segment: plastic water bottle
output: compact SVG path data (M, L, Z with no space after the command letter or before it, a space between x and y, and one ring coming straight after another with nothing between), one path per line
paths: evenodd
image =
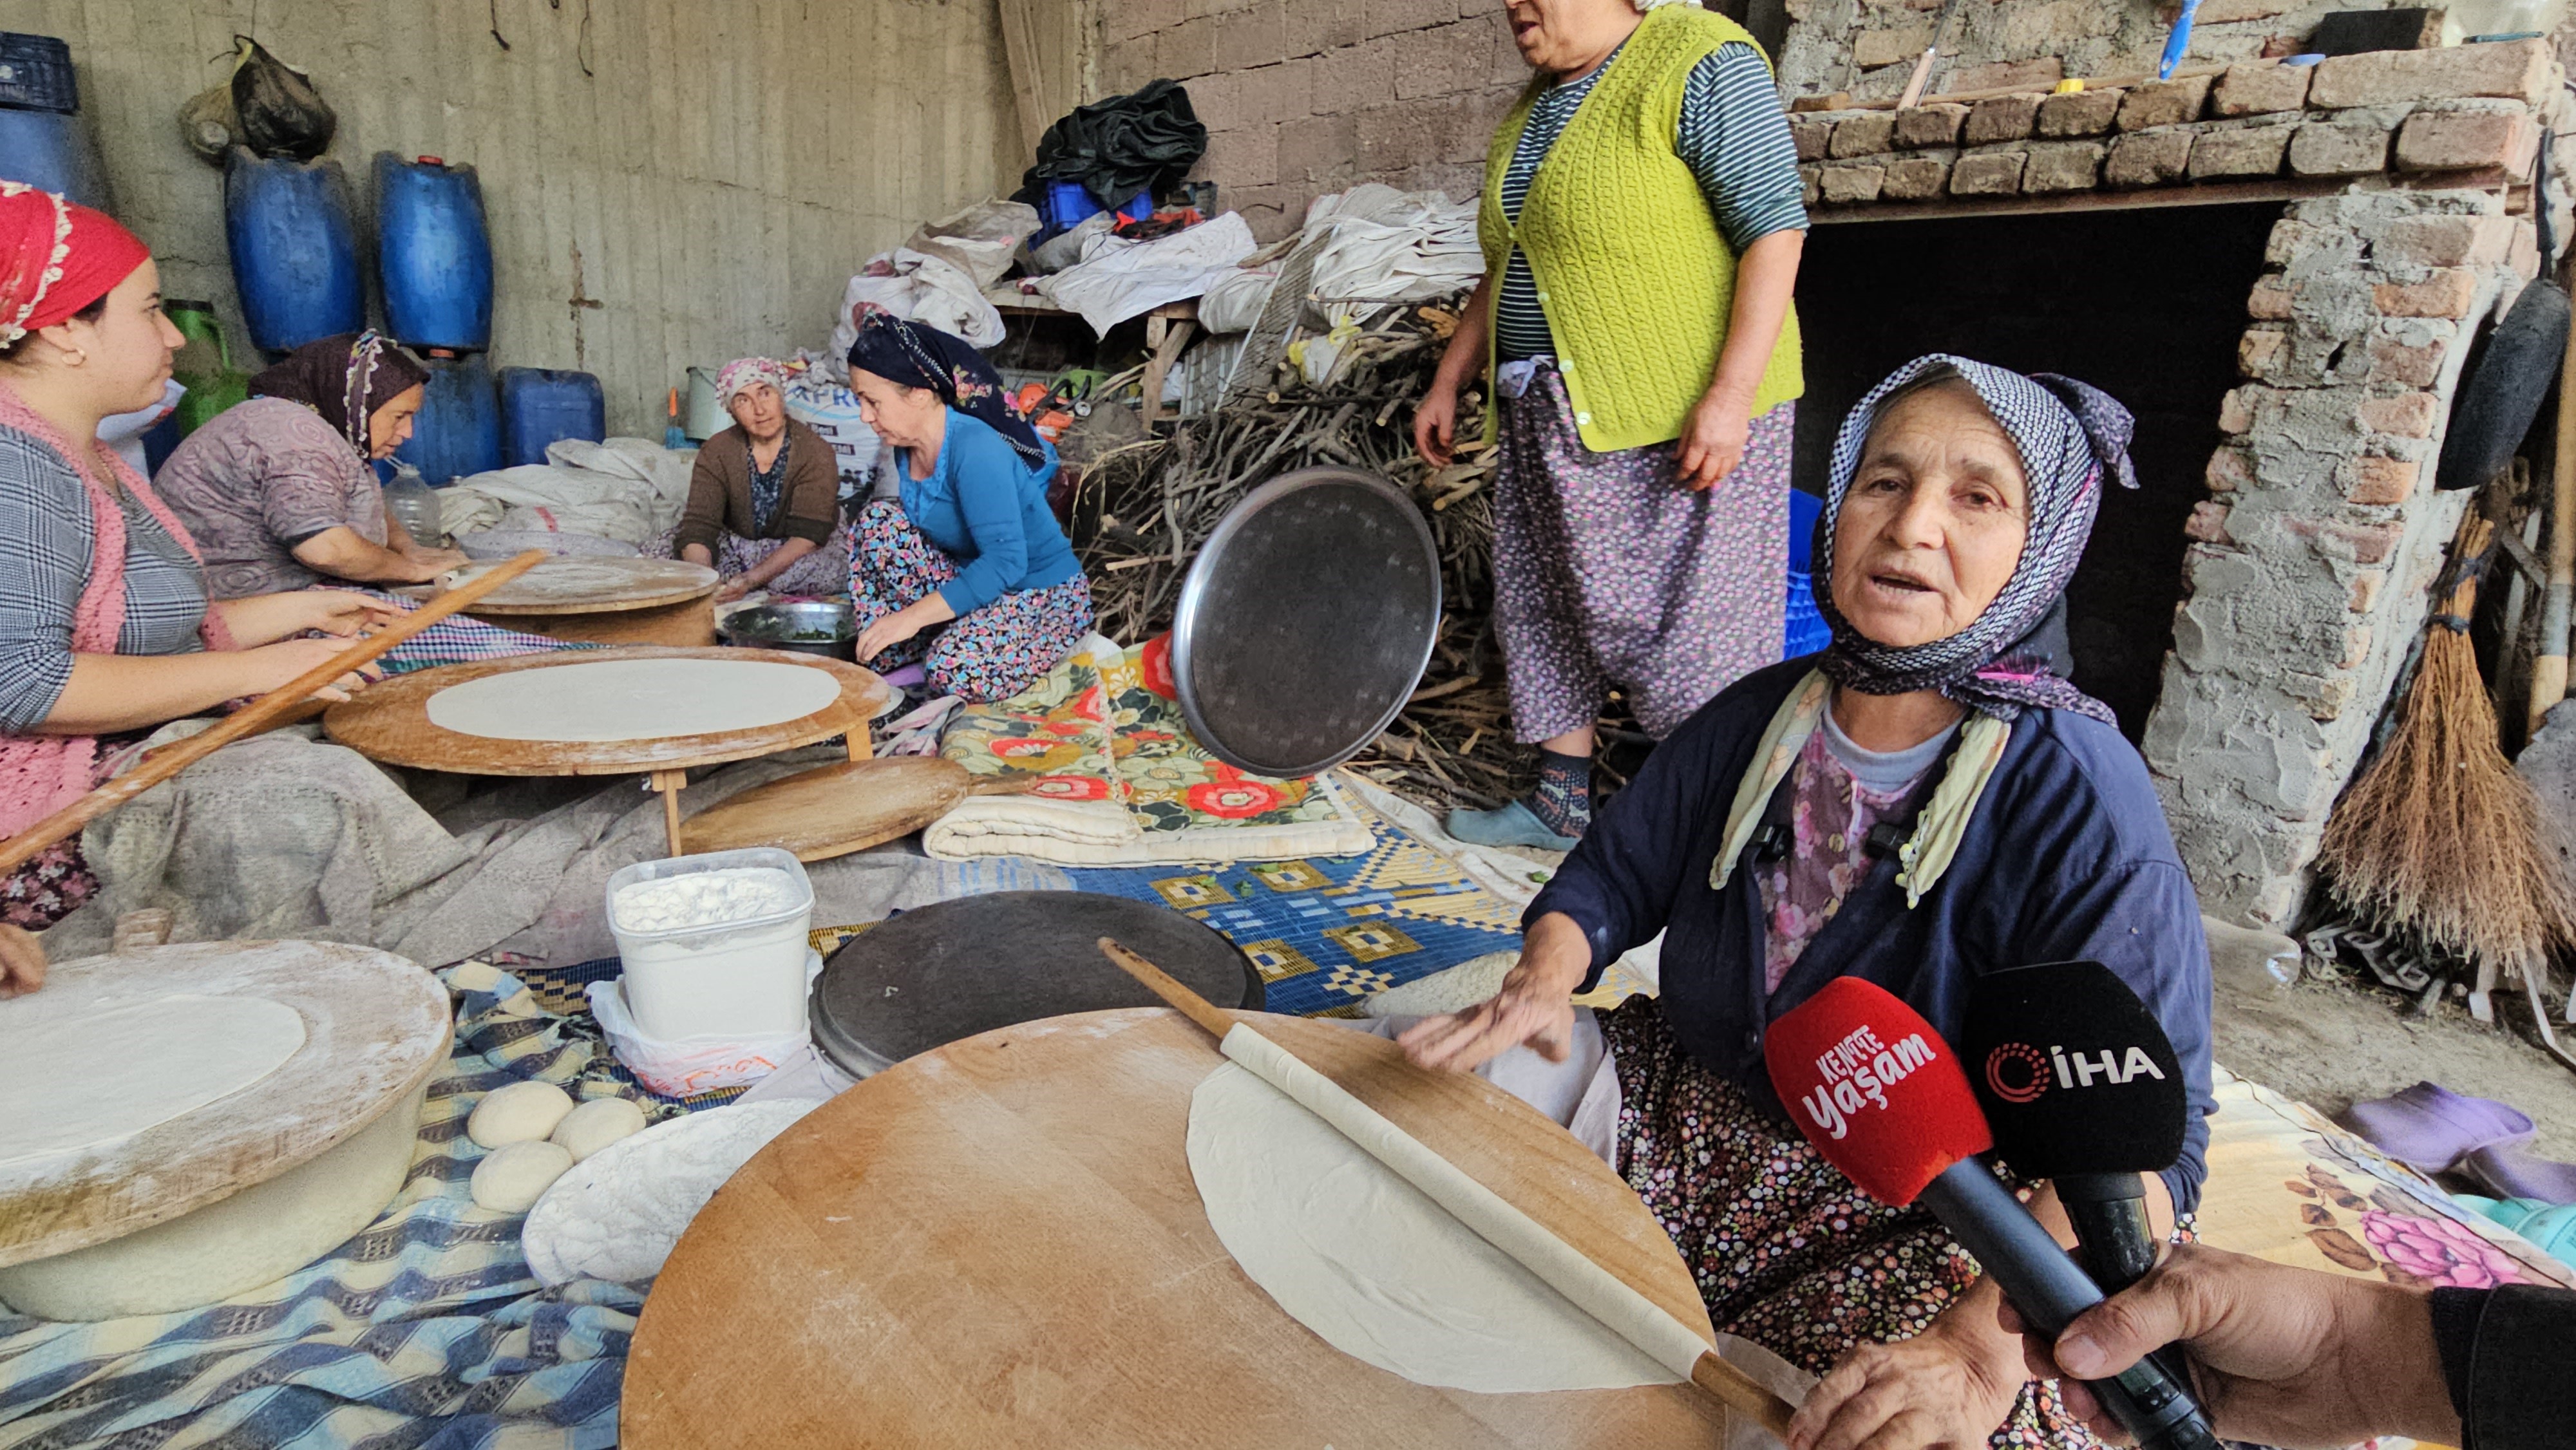
M678 394L678 388L670 389L667 401L667 419L664 444L667 450L686 450L692 446L680 420Z
M396 461L394 478L382 486L387 515L397 522L414 541L426 547L441 547L446 538L439 495L410 464Z

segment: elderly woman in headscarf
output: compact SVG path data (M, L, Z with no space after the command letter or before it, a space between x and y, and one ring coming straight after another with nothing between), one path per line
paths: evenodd
M837 594L847 585L852 536L839 517L837 466L830 444L806 425L789 417L785 404L786 371L776 360L758 357L738 359L718 372L717 394L736 422L704 441L692 471L688 501L672 539L673 557L716 568L726 581L717 598L728 602L760 588L791 594Z
M299 591L223 599L210 591L197 540L124 458L96 441L100 421L160 398L181 334L162 316L157 269L146 246L110 217L18 183L0 182L0 540L0 804L0 839L15 835L99 785L117 748L167 722L287 684L347 648L343 640L304 636L354 634L377 610L364 596L340 591ZM97 890L77 833L0 876L0 923L48 928ZM41 982L19 956L0 995ZM336 700L363 682L351 675L325 695Z
M155 488L200 543L214 598L228 599L322 586L426 583L470 562L464 553L415 541L388 511L372 462L390 457L410 436L425 395L426 369L397 345L370 330L310 342L251 379L251 396L190 433L156 474ZM453 616L405 642L384 658L387 670L400 672L463 660L498 658L565 647L559 642ZM368 597L390 611L409 611L416 604L372 589Z
M872 502L861 516L851 575L861 661L885 668L921 661L934 692L993 702L1018 693L1071 653L1095 620L1087 582L1046 497L1059 463L1052 447L1011 407L998 374L970 345L944 332L877 313L867 317L849 354L852 383L867 422L890 447L899 497Z
M2086 384L1936 355L1909 363L1862 400L1836 439L1818 555L1832 571L1819 603L1833 634L1825 653L1765 668L1726 689L1665 740L1525 912L1523 955L1490 1002L1413 1026L1402 1039L1418 1062L1472 1068L1530 1049L1592 1083L1572 1121L1605 1125L1595 1143L1651 1206L1696 1273L1715 1323L1826 1377L1797 1419L1795 1450L1851 1450L1863 1444L2085 1444L2050 1383L2028 1381L2017 1342L1997 1325L1998 1292L1927 1213L1878 1205L1820 1157L1789 1123L1767 1081L1762 1050L1767 1025L1843 975L1886 987L1954 1040L1975 978L1997 969L2086 958L2109 966L2150 1007L2180 1056L2193 1110L2180 1161L2147 1182L2152 1218L2165 1231L2197 1201L2211 1109L2208 958L2198 907L2143 763L2103 707L2064 678L2062 604L2107 482L2131 486L2128 413ZM1662 932L1660 994L1593 1017L1568 1003L1618 957ZM2065 1220L2043 1186L2032 1208L2065 1239Z
M1452 812L1451 833L1477 843L1568 850L1588 827L1596 719L1615 686L1647 735L1660 740L1735 678L1781 658L1794 401L1804 389L1793 296L1807 222L1794 147L1766 60L1746 29L1688 0L1507 0L1515 46L1537 74L1490 143L1479 228L1487 267L1415 416L1416 447L1434 467L1451 461L1458 390L1472 378L1488 384L1487 441L1497 441L1494 621L1506 666L1515 738L1540 750L1534 790L1496 810Z

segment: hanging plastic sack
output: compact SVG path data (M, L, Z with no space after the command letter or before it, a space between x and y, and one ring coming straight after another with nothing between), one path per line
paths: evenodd
M336 131L336 115L313 87L306 72L281 62L248 36L235 35L238 57L230 85L242 141L261 157L310 161L326 151Z
M179 107L178 119L183 141L201 160L220 168L230 147L240 140L240 125L233 99L230 79L209 87Z

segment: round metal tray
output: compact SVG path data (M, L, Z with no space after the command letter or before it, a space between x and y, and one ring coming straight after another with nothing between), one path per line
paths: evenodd
M1440 625L1442 592L1436 543L1418 505L1387 481L1350 468L1316 468L1285 475L1253 490L1219 523L1185 577L1175 616L1172 663L1180 704L1193 734L1212 755L1242 770L1283 779L1312 776L1359 753L1394 720L1423 676Z

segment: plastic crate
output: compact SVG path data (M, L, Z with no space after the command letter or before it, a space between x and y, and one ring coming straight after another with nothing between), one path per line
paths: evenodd
M1061 234L1086 219L1104 210L1082 183L1057 180L1048 182L1041 210L1044 226L1041 240ZM1120 215L1132 219L1150 216L1154 209L1152 194L1148 191L1139 193L1118 209Z
M0 107L74 114L78 111L77 83L67 43L52 36L0 31Z

